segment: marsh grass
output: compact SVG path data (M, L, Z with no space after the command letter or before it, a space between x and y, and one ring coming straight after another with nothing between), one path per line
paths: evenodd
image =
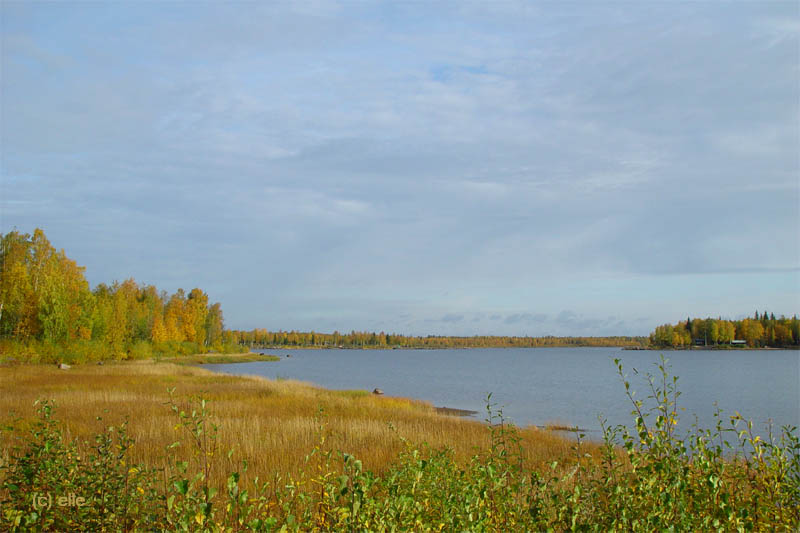
M459 459L467 460L476 449L488 447L488 435L480 422L439 415L431 404L403 398L373 395L361 390L325 390L302 382L216 374L201 368L164 362L136 361L132 362L108 362L102 366L84 365L63 371L53 366L21 365L0 368L0 411L23 426L36 419L34 403L43 397L52 400L66 439L87 438L103 431L105 426L127 420L127 431L136 443L129 451L131 461L159 465L164 447L181 438L181 432L175 429L173 414L167 407L170 397L167 389L173 389L183 408L188 409L189 398L202 396L213 405L213 421L219 428L219 447L225 450L234 449L238 459L246 460L250 467L246 478L257 473L263 477L277 472L297 473L307 453L316 443L316 418L321 409L325 414L330 445L358 456L369 469L382 473L403 448L399 435L413 442L428 442L432 447L451 446ZM543 464L569 451L569 441L536 429L522 431L526 446L526 459L532 464ZM9 431L0 434L0 460L8 455L8 448L13 436ZM214 472L222 472L212 480L218 484L225 484L224 457L217 456Z
M577 433L582 431L585 432L586 430L584 429L560 420L551 420L545 422L541 427L549 431L570 432Z
M765 440L755 435L752 426L735 415L711 429L696 428L684 437L676 435L678 390L662 359L658 375L645 375L649 396L639 401L617 360L619 376L633 408L635 428L603 426L604 443L569 442L546 431L517 428L505 421L501 411L487 398L487 425L440 415L429 405L404 399L321 390L302 383L214 375L197 368L160 364L113 365L67 373L31 367L4 369L0 388L2 406L18 410L3 438L4 463L0 468L0 530L341 531L796 531L800 520L800 443L793 427ZM31 507L31 493L78 491L90 498L91 506L54 511ZM127 414L128 421L89 420L86 413L105 408L116 418ZM56 398L38 402L36 396Z
M247 353L229 354L215 354L211 353L203 354L196 354L178 357L162 358L158 360L161 362L168 362L181 365L225 364L233 363L256 362L270 362L279 361L280 357L273 355L248 352Z

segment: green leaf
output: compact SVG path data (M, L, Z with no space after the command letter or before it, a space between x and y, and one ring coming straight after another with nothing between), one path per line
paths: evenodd
M176 489L180 494L185 496L187 494L189 486L189 482L186 478L181 480L177 481L174 482L174 486Z

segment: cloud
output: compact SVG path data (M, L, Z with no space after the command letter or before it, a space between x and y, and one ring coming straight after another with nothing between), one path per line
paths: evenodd
M612 315L602 317L579 314L571 310L563 310L557 316L554 321L561 335L570 335L569 331L581 331L583 335L597 336L618 335L623 335L630 330L629 322L636 323L641 323L641 320L633 319L625 319Z
M788 145L797 140L797 131L787 125L778 128L774 125L763 125L749 128L745 131L727 131L715 137L712 141L718 148L735 156L765 158L779 156L785 153Z
M80 253L96 281L129 276L170 284L219 285L227 315L249 326L317 319L343 312L336 304L355 294L346 324L357 330L376 317L417 328L426 317L462 317L461 321L437 321L453 328L599 331L616 327L591 299L570 296L576 282L591 285L618 317L640 313L631 295L641 279L657 279L650 286L667 287L677 276L723 279L730 273L796 282L800 251L795 234L798 225L797 16L789 6L741 4L723 13L701 4L619 10L602 4L425 6L321 3L301 7L272 3L244 13L233 5L158 8L145 4L118 4L101 11L76 5L4 4L2 187L0 229L44 227L60 247ZM654 290L653 299L672 299L666 288Z
M506 316L503 322L510 325L513 324L535 324L544 322L549 317L545 314L521 313L517 313Z
M777 46L782 45L790 47L796 46L798 38L800 34L800 19L795 17L762 16L753 21L753 30L756 35L764 41L764 47L768 49Z

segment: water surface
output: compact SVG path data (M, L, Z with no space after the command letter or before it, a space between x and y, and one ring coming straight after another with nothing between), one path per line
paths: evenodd
M229 373L301 380L334 389L382 389L387 395L417 398L437 405L479 411L478 418L485 418L486 396L491 393L491 401L503 409L504 415L518 425L542 425L556 421L585 428L596 435L600 428L598 416L604 417L612 425L631 423L631 406L612 359L620 357L638 398L645 399L649 392L641 373L658 374L659 351L628 351L612 348L508 348L503 349L412 350L259 350L282 356L281 361L214 365L205 365L210 369ZM738 411L761 429L771 420L777 427L784 424L800 425L800 352L776 350L692 351L665 351L673 374L678 376L679 406L685 408L681 426L686 427L697 418L701 427L714 427L715 403L726 416Z

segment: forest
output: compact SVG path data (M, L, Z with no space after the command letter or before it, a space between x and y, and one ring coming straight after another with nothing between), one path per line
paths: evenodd
M659 348L683 348L693 346L727 347L743 345L752 348L787 348L800 346L800 321L795 314L791 319L784 316L776 318L774 314L764 311L761 315L757 310L753 317L739 320L727 320L720 318L689 318L674 325L668 324L658 326L649 337L651 346Z
M37 228L32 235L13 231L0 236L0 353L4 358L34 362L78 362L107 359L132 359L238 349L226 337L220 303L209 304L208 295L197 287L187 293L180 288L171 296L151 285L138 284L133 278L109 284L101 283L91 290L84 274L84 268L52 246L42 230Z
M369 332L329 333L286 331L269 331L265 329L255 329L248 331L232 330L230 334L233 341L246 346L258 348L279 347L342 348L423 348L434 349L457 348L519 347L576 347L583 346L606 347L644 347L648 341L646 337L617 336L607 337L565 337L547 336L539 337L517 336L409 336L394 334Z

